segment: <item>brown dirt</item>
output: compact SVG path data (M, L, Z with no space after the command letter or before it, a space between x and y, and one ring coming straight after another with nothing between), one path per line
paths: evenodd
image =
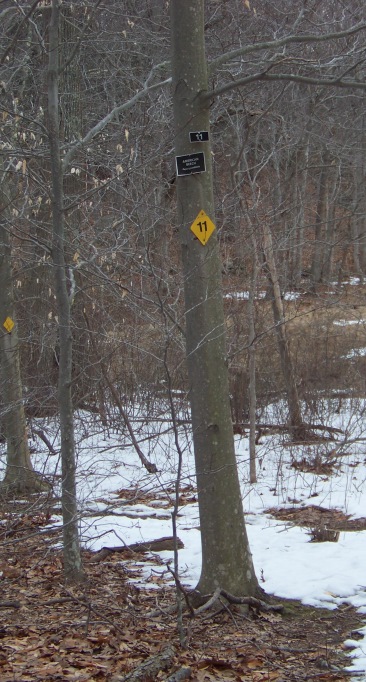
M46 515L18 517L17 523L7 517L1 528L2 557L0 561L1 576L0 675L2 682L36 682L41 681L106 682L137 668L142 662L171 643L176 651L173 670L158 674L154 679L165 680L177 668L188 665L191 669L191 680L204 681L215 680L301 682L306 680L343 681L350 677L341 670L348 664L343 644L348 637L357 638L357 631L363 624L360 615L347 604L334 611L306 608L295 602L286 602L283 615L254 613L244 614L234 608L224 608L219 614L208 610L195 619L184 614L183 625L187 638L186 649L180 648L175 615L168 612L175 601L174 591L152 569L149 581L154 590L139 586L141 568L135 563L149 560L143 555L136 554L133 560L122 561L120 556L112 555L104 562L96 564L89 561L93 555L86 551L83 556L88 582L81 588L67 588L63 585L61 553L52 548L58 534L45 532Z

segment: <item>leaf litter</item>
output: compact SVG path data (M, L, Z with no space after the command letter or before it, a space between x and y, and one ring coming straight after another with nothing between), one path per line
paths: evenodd
M317 472L292 467L293 460L301 461L301 451L284 445L279 436L264 439L258 447L258 485L247 484L247 439L244 435L236 440L248 529L257 572L265 589L281 597L285 613L242 613L238 607L224 605L222 610L208 611L194 618L185 612L183 622L188 646L180 649L175 612L171 611L176 599L168 566L172 553L145 551L141 546L169 531L176 465L167 440L164 452L168 464L162 465L162 451L156 455L160 473L147 476L129 454L114 462L105 460L105 473L97 455L106 443L85 439L79 485L81 492L81 526L86 584L75 589L63 586L60 513L54 501L41 498L28 504L4 502L0 505L0 537L2 549L0 560L0 678L3 682L49 680L93 680L114 682L125 678L172 645L174 655L169 669L162 669L150 679L167 680L180 671L193 680L267 680L288 681L357 679L357 663L363 677L362 660L356 659L352 667L347 655L361 645L366 588L346 585L342 591L330 580L325 584L322 569L328 554L320 553L331 546L347 556L347 545L320 543L312 560L317 587L304 594L296 582L297 564L289 549L295 544L304 567L298 581L305 583L312 570L308 555L311 545L306 531L326 519L327 525L354 526L354 537L364 539L361 512L366 510L361 484L365 477L364 455L359 448L352 459L347 455L332 472L321 470ZM178 532L184 542L180 551L183 585L193 587L199 570L199 523L190 448L188 448L180 500ZM115 551L123 544L135 546L129 553ZM94 560L103 547L111 548L99 562ZM285 576L286 589L278 579L280 562ZM128 516L128 508L136 513ZM360 523L356 526L358 509ZM291 583L295 597L288 588Z

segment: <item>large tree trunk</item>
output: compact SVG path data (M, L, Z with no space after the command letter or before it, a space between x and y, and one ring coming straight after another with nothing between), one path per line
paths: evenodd
M83 576L79 543L75 473L75 449L72 392L72 342L70 300L68 296L65 256L64 202L63 187L63 178L60 149L58 84L59 70L59 0L52 0L52 10L49 33L48 103L48 129L50 149L52 185L52 224L53 230L52 249L55 283L55 290L58 312L59 347L60 347L58 397L60 420L62 475L63 547L64 553L64 574L67 582L78 582Z
M221 263L215 231L204 246L192 234L190 226L202 209L215 222L212 179L211 148L209 142L189 144L189 131L209 130L209 102L202 96L207 89L207 77L204 44L204 0L171 0L171 19L173 82L174 137L176 155L204 151L207 172L177 178L178 219L182 251L185 293L187 361L188 366L202 546L202 569L197 591L202 595L210 593L220 586L235 594L253 595L258 588L246 532L235 456L229 399L228 371L225 353L225 329L221 275Z
M23 399L23 395L20 369L19 344L17 325L15 318L11 260L11 248L9 232L10 223L6 220L10 212L11 198L6 173L2 167L0 179L0 351L1 396L3 405L2 421L7 444L7 457L5 477L1 485L2 489L12 494L32 493L47 489L48 485L37 475L32 467L28 445L27 430Z

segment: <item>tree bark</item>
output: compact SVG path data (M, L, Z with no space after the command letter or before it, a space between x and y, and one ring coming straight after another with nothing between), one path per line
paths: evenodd
M9 211L11 199L5 168L1 168L0 187L0 333L0 373L2 382L1 389L4 411L2 419L7 445L7 456L5 476L1 486L7 493L15 494L34 493L50 488L34 470L31 462L28 444L26 421L23 400L23 393L20 368L19 345L17 323L15 318L11 260L12 256L9 229L6 217ZM7 322L15 326L6 328Z
M228 371L226 358L221 266L216 230L204 246L191 233L190 226L202 209L215 223L210 142L189 143L189 131L209 131L209 102L203 97L208 88L204 42L204 0L172 0L171 7L174 130L175 154L180 155L200 151L205 153L206 172L177 178L178 221L180 233L184 278L186 315L186 344L191 406L202 546L202 571L196 590L201 596L211 593L219 586L239 595L252 595L259 589L253 565L246 532L235 456L229 399Z
M256 357L255 334L255 297L257 286L258 264L256 240L253 230L251 236L253 251L253 271L249 294L248 309L248 325L249 329L248 344L249 391L249 421L250 425L249 436L249 452L250 474L250 483L257 483L256 460L256 410L257 406L256 389Z
M68 295L65 256L64 204L63 177L60 149L58 83L59 73L59 35L60 7L59 0L52 0L52 9L49 30L48 104L48 129L50 149L52 186L52 253L55 282L55 291L58 313L58 324L60 355L59 364L58 400L59 405L61 444L62 480L63 547L64 557L64 574L67 582L76 582L81 580L83 576L79 543L75 471L75 446L72 397L71 389L72 383L72 342L70 300Z
M296 380L286 332L286 322L281 293L274 256L272 238L270 228L264 220L263 235L264 233L263 244L264 253L268 269L268 277L272 291L272 306L277 335L281 366L284 379L288 405L289 415L289 425L291 430L292 436L295 440L303 440L306 434L306 430L302 418L301 407L297 389Z
M327 150L325 150L321 159L322 166L319 181L317 208L315 222L314 249L311 273L313 288L322 281L323 272L325 239L324 235L326 222L327 206L327 192L330 163L329 154Z
M309 133L307 130L303 146L296 152L296 167L294 175L293 188L293 201L295 208L294 223L293 227L294 239L292 258L293 267L292 268L293 275L292 276L293 284L296 288L301 285L303 262L303 250L305 227L305 213L307 192L309 153Z

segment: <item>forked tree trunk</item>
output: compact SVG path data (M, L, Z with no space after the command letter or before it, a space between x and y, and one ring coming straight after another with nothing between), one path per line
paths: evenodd
M209 131L209 102L203 98L207 87L207 76L204 43L204 0L171 0L171 22L173 82L174 134L175 151L177 155L204 152L207 171L177 178L178 219L182 252L185 294L187 359L188 367L202 547L202 568L197 590L200 595L210 594L219 586L237 595L252 595L259 589L254 570L246 532L235 454L229 399L228 369L225 354L225 327L221 278L221 265L216 230L204 246L193 235L190 226L202 209L215 223L210 142L189 143L189 131Z

